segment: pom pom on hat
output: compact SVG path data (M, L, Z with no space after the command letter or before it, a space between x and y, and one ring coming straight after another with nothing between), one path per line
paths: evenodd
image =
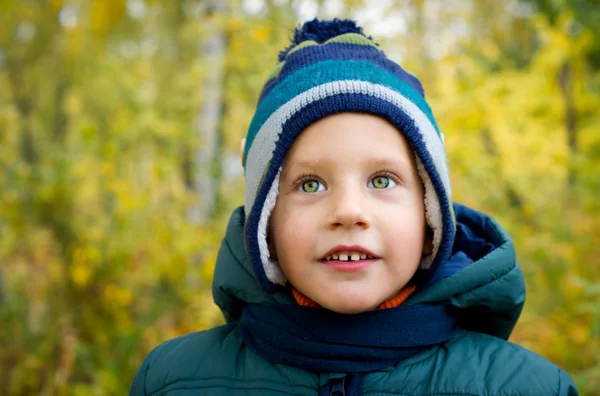
M361 27L357 26L356 21L350 20L334 19L330 21L320 21L316 18L311 21L306 22L301 26L297 27L294 32L294 36L291 40L291 45L279 53L278 59L280 62L284 61L290 51L299 44L305 41L314 41L317 43L321 44L330 39L337 36L349 33L356 33L365 36ZM371 41L372 37L366 37Z

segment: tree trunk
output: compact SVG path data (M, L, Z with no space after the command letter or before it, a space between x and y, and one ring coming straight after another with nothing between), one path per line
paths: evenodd
M195 154L193 164L193 187L198 197L196 204L190 208L189 219L195 223L201 223L213 217L218 204L218 176L220 171L221 131L220 125L222 118L223 104L224 63L226 48L226 35L218 20L218 15L226 12L226 2L218 0L211 0L208 15L208 35L201 44L202 59L207 71L202 89L203 97L203 106L196 119L196 129L201 146Z
M30 126L30 116L33 106L31 98L23 87L25 87L24 78L22 74L23 62L15 62L10 59L7 61L8 67L8 79L10 89L14 96L15 103L23 123L20 144L21 155L25 163L31 165L36 162L37 156L34 140Z
M570 188L574 185L576 178L576 171L574 163L574 160L579 150L578 146L577 125L576 113L573 95L573 91L572 87L573 83L573 72L571 64L567 60L562 67L559 76L559 83L562 95L563 95L565 108L565 125L567 136L567 143L571 160L568 169L567 183Z

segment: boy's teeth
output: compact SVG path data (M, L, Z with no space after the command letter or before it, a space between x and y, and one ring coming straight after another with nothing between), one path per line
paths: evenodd
M355 261L367 259L374 259L371 255L356 251L341 251L343 252L338 252L325 257L326 261L334 260L347 261Z

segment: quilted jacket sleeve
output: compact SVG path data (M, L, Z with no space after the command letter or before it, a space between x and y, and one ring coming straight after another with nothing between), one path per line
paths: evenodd
M578 396L579 394L572 380L568 374L564 371L559 369L559 383L558 396Z
M149 364L150 356L148 356L143 362L136 374L134 378L129 392L129 396L143 396L147 395L146 390L146 378L147 372L149 368Z

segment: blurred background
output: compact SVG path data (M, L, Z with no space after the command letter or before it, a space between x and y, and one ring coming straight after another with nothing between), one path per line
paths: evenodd
M239 154L240 140L244 137L263 83L276 63L278 51L287 46L294 26L313 17L355 17L390 57L420 77L446 139L455 200L491 214L512 233L527 281L529 298L512 340L550 359L571 374L583 395L600 395L600 2L596 0L414 0L0 0L0 382L3 395L124 395L141 361L154 346L169 338L221 324L223 319L211 300L211 278L217 251L231 210L243 203L243 174Z

